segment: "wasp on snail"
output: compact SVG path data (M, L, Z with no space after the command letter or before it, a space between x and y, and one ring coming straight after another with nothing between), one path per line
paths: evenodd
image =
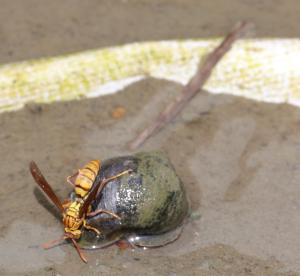
M62 240L70 239L74 245L79 255L84 262L88 262L87 261L79 247L76 240L80 239L83 228L94 231L97 235L101 235L98 229L87 224L86 218L95 216L101 213L105 213L110 215L117 219L121 218L109 210L99 209L92 213L90 205L98 193L100 193L108 182L129 172L129 170L124 171L108 178L101 179L97 178L98 172L100 168L100 161L96 160L90 162L81 170L76 174L75 183L75 192L77 196L74 201L66 200L63 204L59 199L54 192L50 185L44 177L35 162L30 162L30 170L33 177L37 183L61 212L63 219L64 228L65 234L59 239L51 242L44 245L44 248L49 248L53 246L58 242ZM67 179L73 185L72 176Z
M62 212L65 229L65 233L62 239L70 239L73 243L82 259L86 261L80 249L91 249L102 248L121 240L127 240L133 247L156 247L165 245L176 240L180 235L189 210L189 205L183 185L168 158L161 152L148 152L127 156L117 157L105 160L101 164L94 161L89 162L85 167L66 179L75 187L66 202L62 205L34 163L31 163L31 171L36 181L53 202Z

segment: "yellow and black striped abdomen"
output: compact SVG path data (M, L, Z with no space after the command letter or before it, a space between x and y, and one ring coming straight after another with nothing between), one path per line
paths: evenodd
M79 169L78 174L75 180L75 191L76 195L82 198L88 193L91 188L94 181L100 169L100 161L98 160L92 160L81 169Z

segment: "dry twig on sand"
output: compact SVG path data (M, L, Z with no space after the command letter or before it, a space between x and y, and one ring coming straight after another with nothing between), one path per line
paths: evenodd
M139 147L152 135L156 133L175 118L192 98L200 91L207 80L211 74L213 69L216 65L221 59L230 49L235 41L243 35L248 28L250 24L246 22L242 22L237 24L234 28L224 39L219 46L210 53L202 64L200 64L196 73L184 87L182 91L178 97L166 107L150 125L145 129L133 140L129 144L129 149L133 150Z

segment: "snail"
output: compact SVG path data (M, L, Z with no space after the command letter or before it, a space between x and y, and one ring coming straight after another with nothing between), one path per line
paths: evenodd
M101 213L97 216L87 218L87 223L93 227L98 228L101 234L97 235L95 232L84 229L78 243L82 249L92 249L105 247L120 240L125 239L133 246L144 247L155 247L162 246L174 241L178 238L182 231L185 219L188 213L189 205L183 185L176 173L168 158L161 152L145 152L129 156L117 157L103 161L99 175L100 179L107 178L118 174L123 171L130 170L131 174L125 174L109 182L98 196L94 200L91 205L92 212L103 209L118 215L121 219L114 219L109 214ZM70 196L74 199L74 191Z
M187 215L189 206L183 186L173 167L166 156L159 152L152 152L148 153L140 153L130 156L118 157L106 160L101 164L99 160L92 160L82 169L66 179L75 187L68 199L61 202L39 169L35 162L30 162L30 171L35 181L61 212L64 229L64 235L59 239L45 244L44 248L51 248L60 241L67 240L72 242L82 260L88 262L80 248L91 249L104 247L121 240L126 239L132 246L153 247L162 246L176 240L182 231L184 220Z

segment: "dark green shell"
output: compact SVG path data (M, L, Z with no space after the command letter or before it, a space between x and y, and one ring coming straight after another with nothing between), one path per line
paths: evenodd
M93 211L100 209L105 209L114 212L120 216L122 220L111 219L107 214L102 214L87 220L87 223L99 229L103 235L96 237L93 231L84 230L80 242L82 247L92 248L95 247L101 247L107 244L123 238L131 239L133 236L139 240L143 237L147 245L157 246L175 239L179 234L178 228L181 227L188 211L188 203L183 186L168 158L162 152L151 152L149 153L141 153L131 156L119 157L110 159L103 162L99 175L100 179L110 177L128 169L132 170L131 174L126 174L108 183L101 194L93 201L92 206ZM153 243L149 242L152 236ZM160 242L159 237L164 237ZM168 233L174 233L169 236Z

